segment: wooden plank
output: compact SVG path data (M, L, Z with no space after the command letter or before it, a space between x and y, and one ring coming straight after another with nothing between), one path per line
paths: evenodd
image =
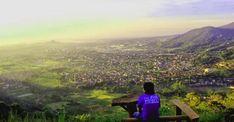
M192 110L189 106L182 102L178 100L171 100L171 102L182 110L190 119L191 120L198 120L199 119L199 115Z
M163 120L165 119L167 121L175 121L186 120L197 121L199 119L199 115L194 112L189 106L184 103L179 101L180 100L172 100L171 102L175 105L176 105L177 109L176 107L177 115L175 116L164 116L160 117L160 121L161 119ZM132 113L136 111L137 110L135 110L138 99L140 94L131 94L122 97L113 99L112 102L112 106L121 106L127 111L128 111L130 117L132 117ZM131 119L127 122L136 121L136 118L134 121L134 118L129 118ZM130 107L133 105L134 105L134 110ZM181 115L182 113L183 112L187 115Z
M112 106L116 106L125 105L131 103L137 103L139 96L139 94L131 94L129 95L123 96L119 98L116 98L112 100Z
M165 121L174 121L185 120L189 120L189 117L185 115L177 115L175 116L160 116L160 120Z
M124 119L120 122L142 122L138 119L134 118L127 118L125 119Z
M172 121L185 120L189 120L189 117L185 115L177 115L175 116L160 116L159 120L162 121ZM127 118L123 120L121 121L123 122L142 122L138 119L134 118Z

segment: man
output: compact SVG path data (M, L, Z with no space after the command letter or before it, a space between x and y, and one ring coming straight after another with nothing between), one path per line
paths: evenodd
M160 101L160 97L159 96L155 94L154 88L154 84L151 82L147 82L145 83L144 84L144 88L145 94L141 95L138 100L138 103L139 113L134 113L134 115L132 116L139 118L144 122L156 122L158 120L159 116Z

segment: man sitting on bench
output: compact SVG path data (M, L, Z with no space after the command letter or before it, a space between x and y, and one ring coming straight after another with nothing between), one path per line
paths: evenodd
M141 95L138 100L138 104L137 105L139 109L139 112L135 112L133 115L133 116L142 120L142 122L156 122L158 120L159 116L160 101L160 97L159 96L155 94L154 88L154 84L151 82L147 82L145 83L144 84L144 88L145 94Z

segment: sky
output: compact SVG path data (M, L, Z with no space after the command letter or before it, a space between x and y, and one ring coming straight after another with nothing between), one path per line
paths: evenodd
M50 40L69 40L109 38L118 38L147 37L180 34L178 33L183 33L191 29L206 26L220 26L234 21L234 0L0 0L0 43L9 42L31 41Z

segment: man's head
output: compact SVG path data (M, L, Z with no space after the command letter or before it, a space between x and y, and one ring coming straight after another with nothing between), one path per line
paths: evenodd
M144 85L144 89L146 94L155 94L154 88L154 84L151 82L145 82Z

